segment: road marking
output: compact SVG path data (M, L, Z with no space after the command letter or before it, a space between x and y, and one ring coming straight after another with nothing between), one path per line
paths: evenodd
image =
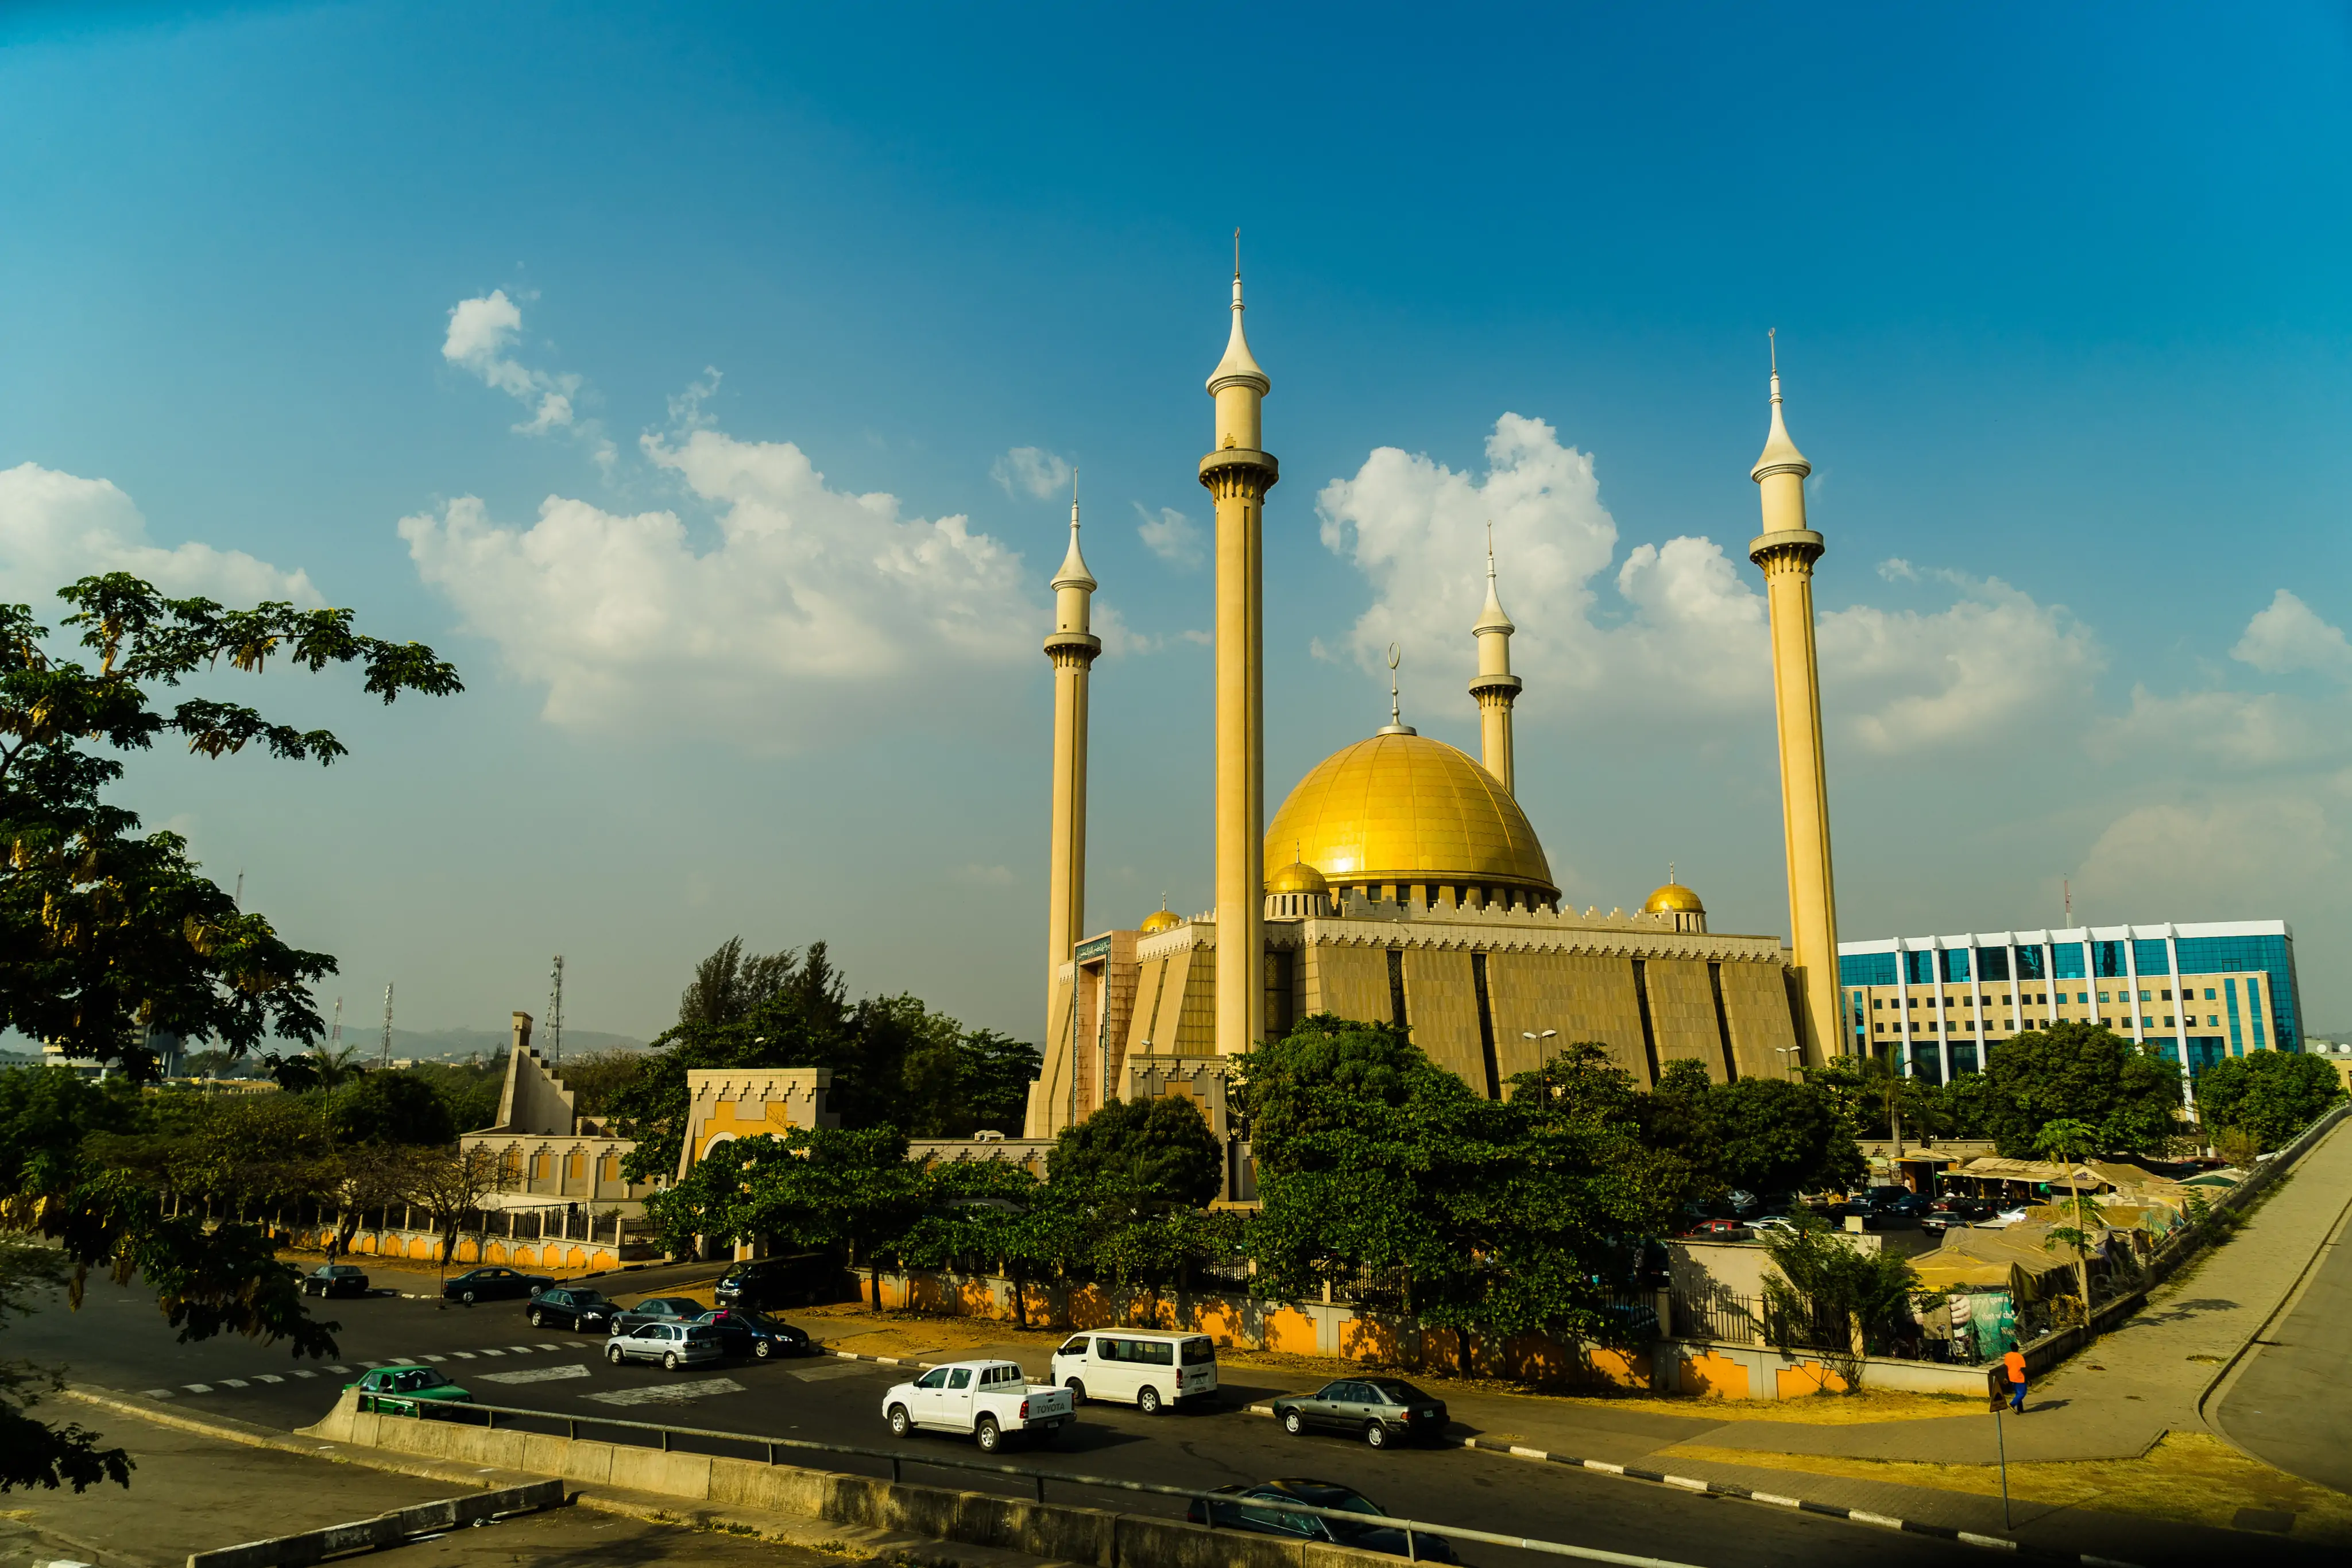
M285 1378L279 1375L257 1375L257 1381L268 1385L277 1385L284 1382Z
M457 1359L467 1360L476 1359L474 1353L463 1352L455 1352L451 1354Z
M526 1355L531 1354L534 1348L530 1345L512 1345L504 1348L514 1354Z
M145 1396L162 1399L168 1399L175 1396L175 1391L169 1388L152 1388L142 1392Z
M1705 1492L1710 1490L1709 1483L1704 1480L1671 1475L1666 1475L1664 1479L1664 1484L1685 1490Z
M480 1355L491 1357L502 1357L506 1353L499 1349L485 1347L478 1352Z
M448 1359L445 1356L429 1354L417 1358L428 1363L441 1363Z
M1800 1499L1759 1491L1751 1491L1748 1495L1751 1500L1784 1507L1794 1508L1802 1506Z
M590 1342L579 1341L565 1342L566 1347L573 1349L590 1349L597 1347ZM552 1345L545 1348L557 1348Z
M351 1366L341 1364L331 1364L324 1369L331 1373L348 1375L352 1370Z
M1546 1459L1549 1457L1545 1450L1517 1445L1512 1445L1507 1451L1515 1457L1541 1460Z
M1899 1530L1903 1529L1904 1521L1899 1519L1857 1510L1848 1510L1846 1517L1852 1521Z
M719 1395L746 1391L731 1379L722 1377L686 1383L656 1384L638 1388L592 1393L583 1397L613 1406L633 1406L646 1404L682 1404Z
M1621 1475L1625 1474L1625 1467L1601 1461L1589 1459L1582 1461L1582 1468L1610 1473Z
M359 1364L364 1368L373 1370L389 1365L396 1364L396 1363L383 1361L369 1360Z
M211 1386L204 1384L191 1384L182 1386L188 1392L197 1394L207 1394L213 1391Z
M223 1385L231 1388L241 1389L250 1386L246 1380L235 1379L223 1379Z
M853 1362L831 1362L805 1367L786 1369L786 1375L801 1381L818 1381L847 1376L870 1375L870 1370Z
M475 1380L510 1385L536 1383L587 1377L591 1375L589 1367L583 1363L556 1365L543 1365L507 1372L482 1375Z
M543 1342L538 1344L536 1348L547 1351L558 1351L565 1347L562 1343ZM585 1348L583 1346L574 1348Z
M298 1369L291 1375L297 1378L303 1379L314 1379L318 1375L316 1371L305 1369Z
M2018 1550L2018 1543L2011 1540L1988 1536L1963 1531L1958 1532L1957 1539L1963 1542L1981 1547L1994 1548L2014 1552Z

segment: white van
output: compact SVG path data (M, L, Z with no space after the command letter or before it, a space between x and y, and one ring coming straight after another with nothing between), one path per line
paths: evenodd
M1074 1406L1089 1398L1132 1402L1145 1414L1156 1414L1164 1405L1214 1398L1219 1385L1214 1342L1205 1335L1130 1331L1098 1331L1072 1337L1054 1354L1053 1381L1071 1392Z

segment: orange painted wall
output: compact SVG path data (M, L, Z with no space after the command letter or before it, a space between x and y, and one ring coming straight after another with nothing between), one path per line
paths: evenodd
M1740 1362L1709 1353L1704 1356L1682 1359L1679 1369L1682 1392L1711 1397L1742 1399L1749 1397L1749 1380L1748 1367Z

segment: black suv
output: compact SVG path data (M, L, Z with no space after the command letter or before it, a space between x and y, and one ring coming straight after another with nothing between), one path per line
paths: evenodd
M493 1266L478 1268L447 1280L443 1286L442 1297L471 1304L478 1300L536 1296L555 1282L551 1278L526 1275L509 1268Z
M718 1307L757 1310L783 1305L813 1302L818 1299L818 1286L829 1265L824 1255L811 1253L733 1262L713 1288L713 1301Z
M1214 1528L1267 1533L1299 1541L1328 1542L1360 1551L1412 1557L1420 1561L1456 1564L1460 1560L1445 1538L1407 1532L1393 1526L1353 1522L1295 1511L1296 1504L1378 1517L1385 1511L1367 1498L1340 1483L1294 1477L1255 1485L1230 1484L1216 1489L1212 1500L1195 1500L1189 1505L1186 1519L1192 1523L1213 1523Z
M604 1333L613 1317L619 1312L619 1306L593 1289L557 1287L541 1291L532 1301L527 1319L533 1327L556 1327L582 1333Z

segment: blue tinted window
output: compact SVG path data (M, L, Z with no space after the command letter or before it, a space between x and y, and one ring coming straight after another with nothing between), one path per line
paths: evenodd
M1908 984L1928 984L1934 981L1933 953L1922 951L1913 951L1903 954L1905 979Z
M2005 980L2010 978L2010 955L2007 947L1986 947L1977 949L1975 956L1979 977L1982 980Z
M2080 979L2085 977L2084 946L2079 944L2069 943L2055 946L2053 951L2053 977L2063 979Z
M2168 944L2162 939L2137 939L2133 942L2133 961L2137 974L2143 977L2169 974L2171 960L2168 953Z
M2103 978L2124 977L2126 974L2123 954L2123 944L2119 942L2095 942L2091 944L2095 976Z
M2021 979L2037 980L2046 978L2043 949L2036 945L2015 948L2016 977Z
M1896 983L1896 958L1892 952L1842 956L1839 961L1841 983L1846 986L1890 986Z
M2183 975L2258 971L2267 976L2268 1016L2280 1050L2299 1050L2299 989L2291 940L2281 935L2235 937L2178 938L2177 947Z
M2238 982L2233 978L2225 981L2224 986L2231 1053L2235 1055L2242 1055L2243 1051L2238 993Z
M1940 952L1942 977L1945 981L1965 982L1970 980L1969 952L1965 949L1956 950L1947 949Z

